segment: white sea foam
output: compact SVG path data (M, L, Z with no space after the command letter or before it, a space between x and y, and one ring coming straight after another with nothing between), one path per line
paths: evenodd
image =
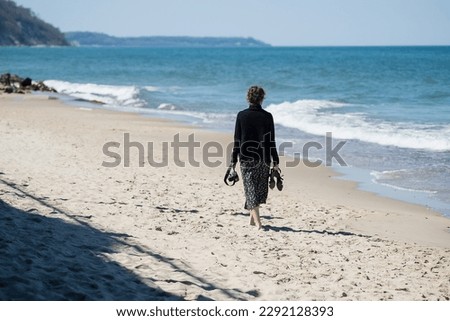
M145 86L144 89L150 92L159 92L163 90L159 87L155 86Z
M430 194L436 194L437 192L438 191L424 190L423 190L408 188L401 187L394 184L387 183L382 180L393 180L401 178L402 174L406 173L409 171L405 169L399 169L401 170L381 171L371 171L370 174L373 177L372 182L378 184L391 188L398 190L410 192Z
M163 103L158 106L159 111L160 110L169 110L171 111L180 110L183 109L172 104L167 103Z
M295 102L286 102L279 104L268 105L267 110L273 114L275 122L286 127L295 128L308 133L316 135L323 135L327 132L332 132L334 137L340 139L352 139L389 146L395 146L403 148L422 149L436 151L450 151L450 126L430 126L408 123L389 123L370 119L361 113L349 113L329 112L329 109L338 109L347 106L346 104L323 100L299 100Z
M205 124L207 125L216 124L220 127L234 127L235 113L213 113L205 112L187 111L180 108L171 104L162 104L156 109L142 109L139 111L146 114L159 115L165 117L172 118L180 120L186 119L193 123L198 124Z
M175 93L181 90L181 87L175 86L165 87L153 86L149 85L149 86L142 87L149 92L160 92L164 93L167 92L171 93Z
M396 179L401 178L403 175L409 171L405 169L400 169L398 170L376 171L372 171L370 174L374 177L375 180L388 179Z
M139 89L134 86L121 86L103 85L87 83L72 83L64 81L54 80L46 80L45 84L55 89L60 93L88 101L96 101L113 106L124 106L141 107L145 105L145 102L139 98Z

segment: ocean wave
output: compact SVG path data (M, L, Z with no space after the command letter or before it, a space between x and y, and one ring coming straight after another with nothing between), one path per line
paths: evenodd
M162 110L170 110L168 111L182 110L182 108L169 103L163 103L159 105L157 109Z
M402 148L421 149L435 151L450 151L450 126L435 126L407 123L393 123L378 121L374 119L370 119L363 113L353 113L331 112L327 109L339 109L350 105L342 103L324 100L299 100L295 102L286 102L279 104L268 105L267 110L273 114L276 123L283 126L297 129L315 135L323 135L327 132L332 132L334 138L343 139L352 139L387 146L394 146Z
M181 87L175 86L166 87L152 86L149 85L149 86L142 87L147 91L153 93L153 92L170 93L175 93L181 90Z
M139 88L132 86L120 86L104 85L88 83L74 83L56 80L48 80L43 82L48 86L52 87L60 93L84 100L100 102L112 106L122 106L141 107L145 106L145 101L139 98L140 92Z
M403 178L408 171L407 169L398 169L400 170L395 170L377 171L373 171L369 174L374 177L375 180L390 179L398 179Z
M145 86L144 89L150 92L159 92L163 90L159 87L155 86Z
M373 177L372 182L378 184L398 190L418 193L433 194L437 194L438 192L433 190L417 189L402 187L398 185L401 185L397 182L403 179L410 174L411 174L409 170L405 169L398 169L400 170L376 171L371 171L370 174ZM388 180L391 183L387 183Z
M233 113L214 113L194 111L188 111L176 106L171 104L167 104L163 103L159 107L155 109L151 108L145 108L140 110L141 113L148 114L181 120L185 119L189 121L194 124L217 125L220 127L225 127L234 128L235 114Z

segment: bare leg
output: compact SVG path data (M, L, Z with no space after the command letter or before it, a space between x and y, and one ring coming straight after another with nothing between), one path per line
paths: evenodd
M259 206L256 207L250 210L250 223L251 225L256 225L260 230L262 227L262 223L261 225L259 210ZM253 224L252 223L253 221Z
M250 224L251 226L255 226L255 222L254 217L252 213L252 211L250 211Z

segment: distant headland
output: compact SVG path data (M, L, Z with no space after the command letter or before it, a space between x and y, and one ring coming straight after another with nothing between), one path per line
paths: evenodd
M199 37L177 36L154 36L132 37L116 37L101 33L87 32L67 32L65 35L70 44L76 46L91 46L114 47L268 47L270 45L254 38L234 37Z
M39 18L32 10L18 5L14 1L8 0L0 0L0 46L87 46L110 47L266 47L270 45L253 38L235 37L198 37L176 36L155 36L133 37L116 37L101 33L89 32L71 32L63 33L57 28Z
M69 45L63 33L58 29L39 18L29 9L16 5L13 1L5 0L0 0L0 46L65 46Z

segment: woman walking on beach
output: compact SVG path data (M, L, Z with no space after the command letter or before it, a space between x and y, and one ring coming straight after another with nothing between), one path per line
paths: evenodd
M268 112L262 109L261 105L264 99L265 95L263 88L256 86L251 86L247 92L248 108L239 112L236 121L234 137L234 145L232 155L232 166L235 167L239 156L246 200L244 208L250 210L250 225L256 225L260 230L262 226L259 213L259 208L260 204L265 204L267 199L270 170L270 163L273 162L273 170L278 171L279 157L276 149L274 123L272 115Z

